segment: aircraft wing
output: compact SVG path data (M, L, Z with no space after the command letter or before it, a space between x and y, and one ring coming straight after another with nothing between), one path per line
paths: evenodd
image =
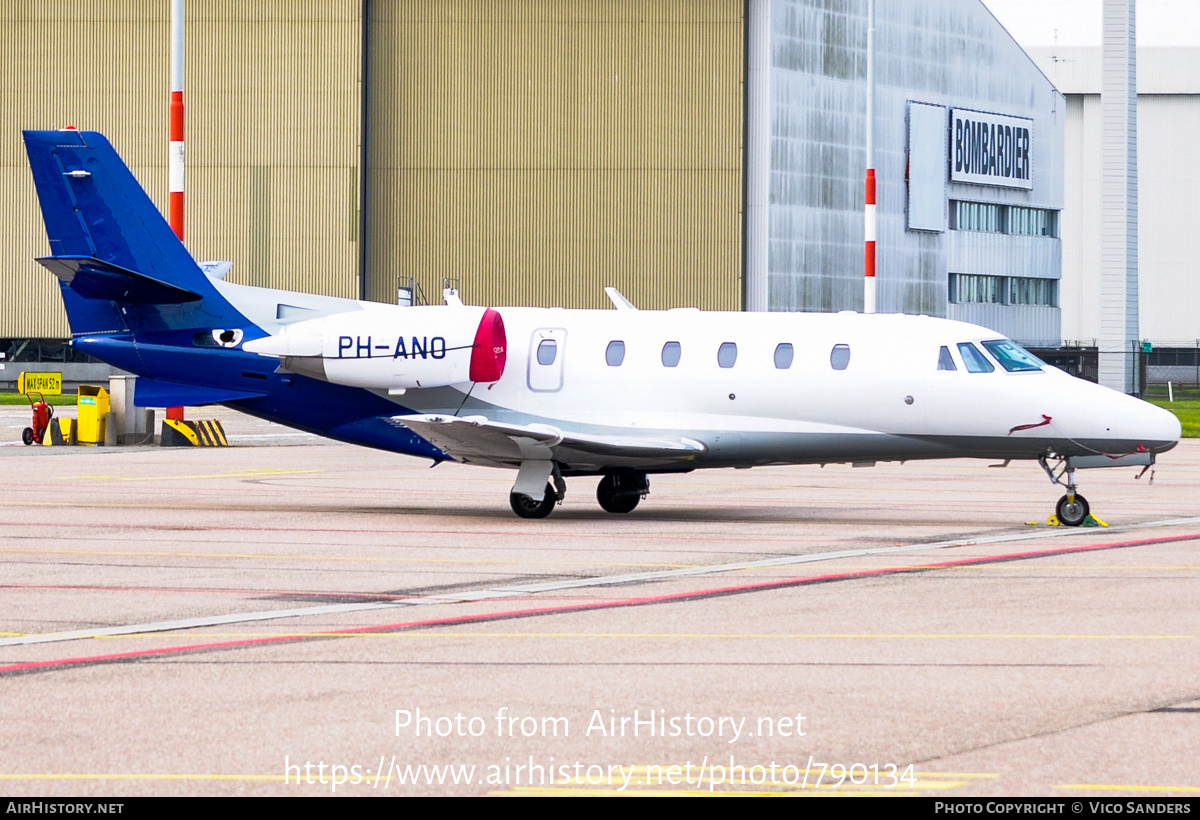
M609 467L630 467L673 464L690 461L707 449L701 442L688 438L595 435L563 431L549 424L518 425L493 421L481 416L412 415L393 417L393 422L409 429L460 462L515 467L528 460L553 460L581 470Z

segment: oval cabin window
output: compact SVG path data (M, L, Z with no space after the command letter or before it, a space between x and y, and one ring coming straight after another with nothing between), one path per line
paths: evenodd
M727 342L720 345L717 356L719 366L722 368L732 368L736 362L737 356L737 347L735 343Z
M681 356L681 346L679 342L671 341L664 344L661 355L662 364L666 367L672 368L678 366Z
M836 344L831 351L830 359L831 367L836 370L846 370L849 364L851 352L849 346L845 344Z
M622 341L611 341L606 350L606 361L609 367L617 367L621 365L625 356L625 343Z
M774 364L777 369L789 369L793 363L794 353L793 346L789 343L781 343L776 347L774 355Z

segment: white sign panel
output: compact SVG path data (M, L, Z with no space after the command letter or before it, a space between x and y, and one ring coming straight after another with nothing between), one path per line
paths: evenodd
M940 232L946 229L947 142L944 138L946 126L946 107L909 101L909 174L908 229Z
M952 109L950 121L950 179L954 182L1032 189L1031 166L1032 120L962 109Z

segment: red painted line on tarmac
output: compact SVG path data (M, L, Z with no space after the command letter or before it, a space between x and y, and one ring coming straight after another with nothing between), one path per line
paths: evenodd
M1190 534L992 555L921 564L809 576L633 598L593 601L575 604L511 610L334 630L316 634L278 635L198 644L182 645L125 652L28 662L0 666L0 676L74 667L84 665L134 661L145 658L186 653L335 638L360 634L409 630L559 614L697 600L760 591L893 575L922 573L942 569L973 566L1053 556L1195 540L1200 540L1200 532Z
M120 522L111 526L121 529L158 530L166 532L194 532L198 534L229 531L234 532L325 533L334 533L357 536L374 534L385 535L405 534L410 535L469 535L526 537L528 533L523 530L469 530L461 531L441 529L420 530L399 528L393 529L315 528L219 525L176 526ZM682 535L678 536L654 533L577 533L564 531L560 533L547 533L551 536L561 535L563 539L627 537L631 534L643 539L669 541L728 541L726 536L700 536ZM96 529L97 523L76 523L54 522L50 524L38 524L43 529L47 527ZM762 536L751 538L755 541L773 541L796 542L797 538L790 536ZM29 521L0 521L0 526L14 526L29 529ZM337 511L341 513L373 512L353 509ZM454 547L466 549L492 549L488 547ZM231 512L256 512L253 508Z

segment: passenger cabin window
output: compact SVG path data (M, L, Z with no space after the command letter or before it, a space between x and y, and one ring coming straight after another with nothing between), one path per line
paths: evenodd
M679 342L675 341L671 341L664 344L661 354L662 364L666 367L672 368L678 366L681 356L681 346Z
M793 346L789 343L782 343L776 346L774 357L774 364L777 369L788 369L792 364L794 356Z
M554 340L542 340L537 349L537 360L539 365L547 366L553 364L555 360L557 352L557 342Z
M1012 341L1005 339L1003 340L986 341L982 343L985 347L1008 372L1033 371L1041 371L1043 363L1030 353Z
M735 343L727 342L720 345L717 356L719 366L722 368L732 368L736 362L737 356L737 347Z
M967 370L972 373L984 373L994 371L994 367L972 343L958 343L958 347Z
M625 356L625 343L622 341L611 341L608 346L606 352L606 361L609 367L617 367L622 364Z
M849 364L851 352L849 346L845 344L836 344L831 351L830 359L831 367L835 370L846 370Z
M938 371L956 371L957 368L949 350L947 346L941 346L938 361Z

